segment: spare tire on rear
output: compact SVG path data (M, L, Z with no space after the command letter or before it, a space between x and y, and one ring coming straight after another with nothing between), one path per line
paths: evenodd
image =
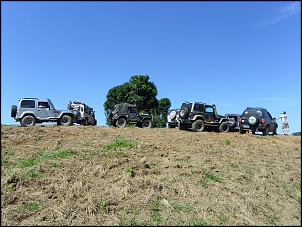
M77 118L80 114L80 112L79 111L75 109L76 110L72 110L72 112L74 116L74 118Z
M11 108L11 117L16 117L17 111L17 106L16 105L12 105Z

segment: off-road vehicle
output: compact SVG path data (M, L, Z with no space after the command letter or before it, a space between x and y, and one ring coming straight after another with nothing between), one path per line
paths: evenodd
M37 123L50 122L57 122L58 125L69 126L73 125L73 120L74 116L71 110L57 110L54 106L50 99L44 100L36 98L23 98L19 100L18 105L12 105L11 110L11 117L12 117L23 126L33 126Z
M230 127L229 131L234 131L232 132L239 131L239 122L241 115L242 114L228 113L224 115L226 116L224 117L228 118L229 127Z
M109 123L113 126L118 126L116 127L122 128L126 126L128 124L134 124L138 126L139 127L146 128L150 128L152 125L153 117L149 114L147 114L139 113L138 108L136 105L127 103L120 103L122 104L117 104L113 107L113 111L110 109L106 110L105 114Z
M167 119L168 128L176 128L174 127L178 126L177 121L179 118L179 109L171 109L171 110L168 115L167 118Z
M202 102L185 102L180 106L178 125L179 130L186 130L191 129L194 131L201 132L207 130L211 130L223 132L228 132L229 128L228 119L224 116L218 115L215 104L210 105Z
M243 112L241 117L239 121L239 132L242 134L246 133L247 131L251 131L253 135L256 132L262 132L263 136L265 136L272 132L272 134L277 134L277 131L278 125L276 121L276 118L273 118L268 110L264 108L260 107L247 107Z
M70 101L67 107L67 108L73 112L74 116L74 123L75 123L86 126L89 125L97 125L97 121L95 117L95 111L89 106L83 102L79 101L74 101L72 102Z

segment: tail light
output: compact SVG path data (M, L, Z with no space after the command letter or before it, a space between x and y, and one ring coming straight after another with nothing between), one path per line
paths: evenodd
M266 123L264 118L263 120L262 118L261 123L263 125Z

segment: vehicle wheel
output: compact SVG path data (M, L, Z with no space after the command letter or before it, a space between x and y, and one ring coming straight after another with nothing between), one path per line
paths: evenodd
M57 120L57 125L61 125L61 124L60 120Z
M205 130L205 124L203 120L199 120L195 121L192 125L192 128L194 131L201 132Z
M111 125L115 127L117 126L117 121L115 120L111 122Z
M235 119L233 118L229 118L229 119L228 123L230 128L234 127L236 123Z
M30 115L26 116L21 120L21 125L25 127L34 126L36 124L36 120L35 117L34 117Z
M268 126L267 125L263 131L263 136L269 135L270 127Z
M186 124L182 124L179 120L178 122L178 128L181 130L187 130L188 128Z
M152 124L151 120L149 119L144 119L142 123L142 128L150 128Z
M229 126L228 122L222 122L219 127L219 131L222 132L226 133L229 132Z
M16 117L17 111L17 106L16 105L12 105L11 108L11 117Z
M74 118L78 117L80 113L78 110L73 110L72 112L74 116Z
M254 116L250 116L252 117L249 117L248 121L250 125L256 125L258 122L258 118Z
M277 135L277 131L276 128L273 132L273 135Z
M61 125L66 126L71 126L73 124L73 120L72 117L71 117L68 115L63 115L59 121L60 121Z
M97 120L94 120L94 124L92 125L97 125Z
M252 129L252 134L255 135L255 131L253 130Z
M119 118L116 123L116 126L120 128L122 128L126 126L126 122L127 123L125 118Z
M88 123L88 118L85 118L84 122L84 126L88 126L89 122Z
M182 107L179 112L179 116L182 118L187 118L188 114L188 109L186 107Z
M241 134L245 134L247 132L245 130L241 129L239 129L239 133Z

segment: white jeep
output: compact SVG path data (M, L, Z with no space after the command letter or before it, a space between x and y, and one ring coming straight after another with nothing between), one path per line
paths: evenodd
M86 126L89 125L97 125L97 121L95 117L95 111L91 107L87 105L83 102L79 101L75 101L71 102L71 100L67 107L68 109L72 111L75 117L74 118L74 123L75 123Z

